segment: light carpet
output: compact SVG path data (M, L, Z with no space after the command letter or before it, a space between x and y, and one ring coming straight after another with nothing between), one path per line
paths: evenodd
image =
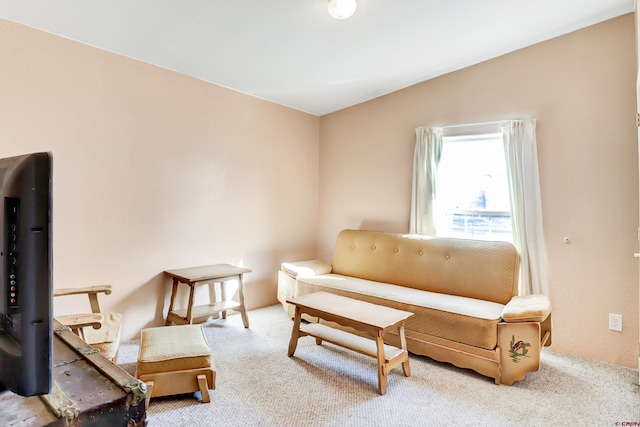
M294 357L286 357L292 323L279 305L249 311L250 329L244 329L239 315L207 321L203 326L214 357L217 373L216 390L210 390L211 404L200 403L200 393L168 397L153 398L148 413L149 427L168 426L466 426L607 426L640 425L640 390L637 370L559 353L547 348L543 351L541 369L511 386L497 385L490 378L421 356L410 355L411 377L405 377L400 366L390 373L387 393L383 397L377 393L377 375L375 359L327 343L317 346L313 337L300 338ZM118 362L124 369L134 374L139 342L134 340L121 344Z

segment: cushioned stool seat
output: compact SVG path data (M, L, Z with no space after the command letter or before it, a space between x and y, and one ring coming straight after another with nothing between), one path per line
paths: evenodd
M147 384L147 408L151 397L155 397L201 391L203 402L210 402L208 389L215 389L215 368L213 364L211 351L208 345L201 325L179 325L175 326L148 328L141 331L140 347L136 371L136 377Z

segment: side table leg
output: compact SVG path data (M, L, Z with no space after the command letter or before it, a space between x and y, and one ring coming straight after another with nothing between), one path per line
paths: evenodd
M221 282L220 283L220 298L222 302L226 302L227 300L227 282L223 281ZM222 318L225 319L227 318L227 310L226 310L222 312Z
M382 330L378 330L376 336L377 352L378 370L379 390L379 394L383 395L386 394L388 381L385 363L385 358L384 347L383 334Z
M299 330L301 318L301 312L300 307L296 306L295 310L294 321L288 351L288 356L291 357L294 355L296 349L299 336Z
M207 285L209 297L209 302L210 306L214 306L218 301L218 296L216 288L216 282L211 281L213 282L208 283ZM212 313L209 317L209 318L213 318L215 319L221 317L221 313Z
M170 326L171 322L170 319L170 315L173 309L175 299L177 291L178 283L178 281L175 277L173 280L172 290L169 307L166 320L165 322L165 326Z
M188 305L187 310L186 317L185 319L187 324L192 324L193 322L193 315L192 311L194 302L195 287L195 283L189 283L190 288L189 293Z
M239 310L241 314L243 322L245 328L249 328L249 323L248 316L246 312L245 304L244 300L243 283L243 276L244 275L240 274L238 280L238 284L239 304L240 302Z
M225 281L221 281L220 283L221 299L222 302L226 302L227 301L226 292L226 283ZM225 310L221 312L222 319L226 319L227 317L227 311Z

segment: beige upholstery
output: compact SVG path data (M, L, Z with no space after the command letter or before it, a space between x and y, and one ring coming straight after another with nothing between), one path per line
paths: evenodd
M517 293L519 266L519 256L514 246L506 242L495 242L431 237L418 235L399 235L391 233L373 232L365 232L358 230L342 230L337 240L332 262L332 273L350 276L424 290L485 300L505 304Z
M53 293L54 297L87 294L91 308L91 314L87 313L55 316L56 320L68 327L90 345L98 350L107 358L115 363L116 361L121 337L122 321L122 315L119 313L102 313L98 301L98 294L103 293L108 296L111 292L111 285L102 285L82 288L61 288L55 289Z
M212 355L203 332L201 325L178 325L174 327L161 327L142 329L141 334L141 340L137 365L137 375L141 375L153 373L212 367Z
M330 292L415 313L405 323L408 351L473 370L495 379L496 383L511 384L539 368L539 353L542 347L551 344L551 304L545 295L518 296L519 256L514 246L508 243L446 238L356 230L344 230L338 234L331 266L317 260L283 263L278 274L278 298L290 315L294 314L285 299L319 291ZM510 348L510 343L522 341L529 344L527 356L518 357L516 349Z
M551 314L551 305L549 299L542 295L528 295L526 296L515 296L505 307L503 311L502 316L505 322L513 323L514 322L542 322Z
M312 260L308 261L304 261L293 263L284 262L281 266L282 270L292 277L304 277L315 276L317 275L331 273L332 268L323 262L316 260Z
M215 389L216 372L212 360L212 354L205 337L202 325L177 325L142 329L139 352L135 376L147 384L147 408L152 397L171 395L200 391L203 402L210 402L208 390Z

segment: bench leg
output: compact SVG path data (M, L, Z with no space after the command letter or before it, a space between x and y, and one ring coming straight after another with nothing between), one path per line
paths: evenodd
M386 394L388 381L387 380L387 375L385 363L384 344L383 338L381 330L378 330L376 337L377 351L378 370L379 390L379 394L383 395Z
M316 345L321 346L323 342L323 339L319 337L316 336L315 339ZM322 319L318 318L317 321L319 324L323 322Z
M296 307L295 311L294 322L288 350L288 356L291 357L294 355L297 345L299 335L299 331L301 318L301 311L299 307Z
M404 324L401 324L398 329L398 331L400 339L401 349L407 351L407 346L405 334ZM408 377L410 376L410 365L408 356L408 352L406 361L402 362L402 368L405 376Z

